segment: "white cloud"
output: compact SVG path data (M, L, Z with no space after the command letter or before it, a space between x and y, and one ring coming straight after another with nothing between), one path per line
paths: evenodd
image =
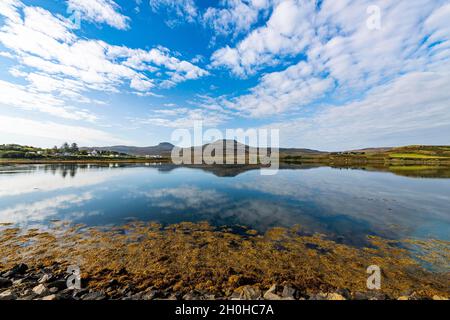
M63 141L72 141L75 137L79 144L86 145L99 145L122 144L130 144L130 141L118 138L104 131L86 127L70 125L65 125L50 121L38 121L15 117L4 116L0 115L0 133L3 137L10 136L20 137L25 136L29 139L36 139L43 138L54 143L60 143Z
M295 65L291 66L285 70L264 75L257 86L251 89L250 93L246 95L242 95L229 101L224 101L224 105L229 108L237 110L245 116L256 117L256 118L271 115L284 113L292 109L302 107L313 101L334 87L332 79L320 77L320 69L314 70L312 66L302 61Z
M10 20L15 22L20 21L20 16L18 12L18 8L22 7L23 5L21 1L19 0L2 0L0 3L0 15L4 16Z
M88 40L80 39L70 30L68 22L61 18L57 18L47 11L37 7L25 7L24 12L24 19L19 21L6 20L5 24L0 30L0 43L16 53L17 58L23 65L34 68L53 76L58 75L68 77L80 81L89 89L114 91L128 80L133 89L147 90L153 86L149 85L157 80L150 78L151 74L160 67L167 70L161 70L166 77L158 81L161 83L170 79L173 83L199 78L209 73L208 72L190 63L171 56L168 49L158 47L150 50L133 49L122 46L115 46L99 40Z
M32 171L33 174L19 174L15 175L14 179L10 179L4 175L0 177L0 197L4 198L9 197L21 196L26 194L34 198L31 194L37 195L41 194L50 193L54 191L65 192L76 189L80 190L87 187L92 187L109 181L117 177L129 174L120 170L108 169L98 170L94 167L90 169L79 169L76 173L76 179L65 179L61 174L66 167L62 166L56 169L57 175L49 179L49 173L41 171L42 168L38 167L32 167L36 171ZM5 183L7 179L9 183Z
M205 12L202 17L205 24L209 25L217 34L224 35L232 34L236 36L241 33L246 32L257 22L261 14L266 13L272 5L273 0L226 0L221 1L222 7L209 7Z
M224 66L240 77L245 77L265 69L287 63L287 58L294 58L300 61L281 71L264 74L260 77L259 84L249 90L250 92L234 98L220 99L218 103L252 117L264 117L298 109L331 94L330 99L343 100L358 98L370 89L394 80L404 74L415 72L436 71L447 63L450 58L449 26L445 23L450 17L449 5L443 5L444 1L431 2L423 0L404 2L400 1L385 1L380 4L381 14L381 30L370 30L365 23L368 18L366 10L372 1L338 1L324 0L318 9L313 2L300 0L284 0L277 5L265 26L255 29L233 48L226 46L216 51L212 56L212 67Z
M151 114L146 118L135 118L131 120L137 124L142 125L150 125L171 128L192 128L195 122L202 121L205 127L214 127L224 123L225 122L230 119L230 117L222 113L216 111L208 110L184 108L169 108L167 109L153 110Z
M165 188L153 190L144 194L149 198L155 202L154 205L159 207L175 209L175 210L204 209L209 208L207 207L217 208L217 205L222 204L227 202L227 198L226 195L215 190L201 190L197 187L188 185L183 185L176 188Z
M413 72L400 77L396 80L371 90L365 98L359 101L351 102L339 107L335 106L325 108L314 115L282 123L275 123L269 126L280 129L280 135L285 145L290 146L299 146L333 151L355 149L364 147L391 146L417 144L449 145L450 119L449 105L450 97L450 81L449 66L447 63L445 72Z
M23 86L0 80L0 108L16 107L24 110L37 111L61 118L73 120L84 120L94 122L97 118L95 115L86 110L66 106L64 101L59 99L48 93L38 92ZM51 88L45 88L45 90L51 90Z
M149 0L150 7L154 12L158 12L161 8L165 8L168 15L175 15L176 18L170 19L166 21L169 26L171 26L179 22L177 20L185 20L189 22L194 22L196 17L198 16L198 9L195 4L194 0Z
M112 27L122 30L129 29L129 17L125 16L119 12L120 8L113 0L67 0L68 8L71 12L76 13L80 13L82 19L92 22L106 23Z
M73 194L63 195L38 201L31 203L17 205L14 207L8 208L0 211L0 221L8 223L28 223L32 221L39 221L47 219L58 214L61 210L80 206L84 203L94 198L92 194L88 192L80 194Z
M56 16L42 8L24 6L21 2L8 0L0 6L0 14L5 16L4 25L0 27L0 43L10 51L5 53L20 62L21 66L12 68L10 72L17 77L22 77L30 83L26 86L1 81L1 88L5 93L0 99L3 104L20 108L39 111L68 119L94 121L95 117L86 111L67 106L69 100L91 104L92 100L83 95L92 91L119 92L127 83L132 92L147 94L155 87L168 87L184 81L195 79L207 75L208 72L186 61L173 57L168 49L160 47L148 50L133 49L122 46L115 46L99 40L81 39L72 32L70 22L61 16ZM72 1L73 4L98 6L93 2ZM155 71L161 74L156 76Z
M277 5L265 26L258 28L252 32L234 48L225 47L216 51L212 56L212 66L225 66L231 69L236 75L243 76L256 72L261 65L272 65L279 62L277 56L296 55L312 43L314 35L314 30L312 27L312 21L315 11L315 3L310 1L284 1Z

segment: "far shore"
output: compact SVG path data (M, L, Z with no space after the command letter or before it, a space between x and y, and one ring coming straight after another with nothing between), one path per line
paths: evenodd
M402 158L378 158L374 159L361 157L337 156L333 157L315 156L300 156L298 157L281 157L279 161L284 164L318 164L330 166L373 165L382 166L403 165L407 166L420 165L450 167L450 158L439 159L437 158L424 159ZM73 159L67 158L63 159L59 158L55 159L51 158L47 159L18 159L0 158L0 164L98 164L121 163L158 163L173 164L171 158L167 157L161 158L111 158ZM228 163L211 165L203 163L204 166L226 166L241 165L258 166L258 164L238 163L226 164Z
M125 164L130 163L171 163L171 160L167 158L151 159L124 159L107 158L103 159L0 159L0 164L100 164L123 163Z

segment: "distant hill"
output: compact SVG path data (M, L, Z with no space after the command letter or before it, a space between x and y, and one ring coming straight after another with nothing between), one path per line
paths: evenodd
M235 150L240 149L244 149L246 154L248 154L251 148L250 146L241 143L235 140L218 140L209 144L205 144L201 147L203 151L206 147L219 147L223 145L223 154L226 154L226 149L228 144L233 144ZM315 154L317 155L322 154L326 154L326 152L322 152L317 150L306 149L300 148L279 148L279 152L281 156L291 155L292 156L311 154ZM191 150L194 151L196 147L191 147ZM270 151L270 148L267 149ZM255 148L257 150L259 149Z
M123 153L136 156L147 156L145 155L154 156L170 156L171 152L174 147L171 143L164 142L154 146L145 147L127 146L120 146L122 145L117 146L97 147L84 147L80 150L94 151L92 150L103 151L111 151Z
M376 148L368 148L358 149L347 151L345 152L355 152L362 153L360 152L371 153L382 153L391 151L394 148L392 147L378 147Z
M156 155L165 156L170 156L173 148L176 147L172 144L167 142L163 142L156 146L143 147L127 146L120 146L92 147L84 147L80 149L90 151L94 150L101 151L111 151L129 154L130 155L141 156L145 156L147 155L152 156ZM314 150L298 148L280 148L279 150L280 154L285 155L291 155L295 156L305 154L325 154L325 152ZM248 154L250 147L234 140L230 141L226 140L219 140L212 143L206 144L202 146L202 151L208 146L213 146L215 145L220 146L222 142L224 146L224 155L227 142L233 143L235 149L240 148L244 148ZM195 147L191 147L191 149L193 152Z

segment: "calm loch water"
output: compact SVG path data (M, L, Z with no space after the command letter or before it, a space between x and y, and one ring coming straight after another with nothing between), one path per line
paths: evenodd
M0 223L12 223L19 226L45 228L54 220L63 220L90 225L121 225L131 220L154 221L166 224L188 221L207 221L213 225L243 225L262 232L274 226L290 227L297 224L306 232L319 232L339 241L358 244L369 234L392 238L430 238L450 240L450 178L419 178L400 176L392 173L322 167L305 169L301 167L280 170L275 176L262 176L258 170L229 170L177 167L166 165L112 165L108 166L82 165L77 166L47 165L2 165L0 169Z

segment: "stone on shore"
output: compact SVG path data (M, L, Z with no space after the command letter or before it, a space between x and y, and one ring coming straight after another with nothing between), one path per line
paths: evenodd
M39 284L41 284L49 282L52 278L53 276L49 274L44 274L38 281Z
M264 296L263 296L265 300L280 300L283 298L276 294L277 288L278 288L276 284L274 284L270 289L265 292Z
M43 284L40 284L36 286L32 289L34 293L40 296L43 295L47 294L49 291L47 287Z
M240 300L257 300L261 299L262 294L261 290L257 287L253 286L244 286L235 290L231 298L231 299Z
M338 293L321 293L323 292L310 296L310 300L346 300L346 298L340 294Z
M281 294L283 299L286 300L295 300L295 296L297 291L293 288L290 286L284 286L283 289L282 294Z
M82 300L103 300L107 299L106 295L104 293L100 292L89 292L81 297Z
M9 279L0 277L0 288L5 288L9 287L14 283Z
M0 300L13 300L17 299L17 297L11 290L7 290L0 293Z
M24 273L28 270L28 266L26 264L22 263L20 263L12 268L10 271L7 272L2 276L7 277L13 277L18 274L21 275L26 274Z

